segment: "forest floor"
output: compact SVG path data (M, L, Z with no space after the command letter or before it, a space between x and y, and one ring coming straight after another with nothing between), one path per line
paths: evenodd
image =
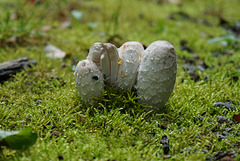
M193 0L166 2L159 0L67 0L0 0L0 63L6 61L25 56L36 64L26 68L6 80L1 80L0 89L0 129L5 131L20 130L30 126L39 135L36 143L25 151L13 150L3 147L0 156L0 160L44 161L49 160L156 160L218 160L225 159L240 160L240 130L237 116L240 112L240 16L240 0L211 0L207 1ZM119 47L126 41L139 41L146 47L155 40L167 40L174 45L178 58L178 70L175 88L168 102L160 112L145 111L144 106L138 102L138 97L132 92L125 92L114 88L105 90L103 96L98 103L91 106L84 105L79 98L76 88L75 79L73 75L75 67L79 60L85 59L92 44L96 42L110 42ZM47 44L52 44L67 54L61 58L51 58L43 51ZM160 141L167 138L169 142L168 148Z

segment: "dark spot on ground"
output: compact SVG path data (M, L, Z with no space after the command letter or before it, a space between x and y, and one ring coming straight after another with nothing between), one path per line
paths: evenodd
M63 160L64 158L62 154L59 154L58 157L59 160Z
M170 150L169 147L169 140L167 136L165 135L163 135L161 140L160 143L161 145L162 143L164 154L167 155L168 154Z
M187 46L187 42L188 43L186 40L182 39L181 41L180 39L180 50L182 51L186 51L190 53L193 53L194 52L192 48L189 46Z

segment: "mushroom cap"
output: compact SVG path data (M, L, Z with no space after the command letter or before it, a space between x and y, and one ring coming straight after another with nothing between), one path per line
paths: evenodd
M112 84L116 84L117 79L118 65L118 61L119 57L118 52L116 46L110 43L101 43L97 42L99 43L94 43L91 47L88 54L87 59L92 60L98 67L103 74L106 81Z
M104 88L104 82L103 75L100 71L97 66L93 61L89 60L83 60L78 63L75 71L74 74L76 82L76 86L80 97L86 104L91 104L92 102L92 98L95 97L101 97L103 88Z
M118 76L117 86L121 87L120 88L129 90L130 89L136 84L137 78L137 74L138 70L142 55L144 51L143 45L141 43L134 41L130 42L127 42L125 43L118 49L120 60L118 64L119 65Z
M137 84L136 89L137 87L137 93L141 98L141 103L152 106L153 109L158 109L164 106L164 105L168 100L174 88L175 83L176 79L177 67L177 57L176 53L172 44L167 41L160 40L154 42L150 44L144 52L142 60L138 71Z
M104 51L106 50L103 43L98 42L96 43L95 43L90 47L89 52L87 58L87 59L92 60L95 64L96 62L97 66L100 66L100 58Z

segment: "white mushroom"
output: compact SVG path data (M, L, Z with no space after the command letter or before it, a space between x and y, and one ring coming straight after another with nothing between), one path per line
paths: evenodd
M92 98L95 97L101 97L103 88L104 88L104 82L103 75L100 71L97 66L93 61L89 60L83 60L78 63L74 74L76 82L76 86L80 97L86 104L91 104L92 102Z
M137 87L137 93L141 98L141 102L146 105L152 106L152 109L158 110L167 102L173 90L176 78L177 68L177 58L176 53L172 44L166 41L156 41L149 45L149 46L144 52L142 60L138 71L137 84L136 89Z
M118 67L118 63L119 57L118 52L116 46L110 43L95 43L91 46L87 59L92 60L98 67L103 74L106 82L113 83L111 84L116 84L117 79Z
M90 47L89 52L87 58L87 59L92 60L99 68L100 66L100 58L103 53L106 49L103 44L103 43L98 42L96 43L95 43Z
M120 59L119 63L118 78L117 84L120 88L129 90L130 89L136 84L137 76L137 72L141 59L144 49L142 44L138 42L125 42L118 50Z

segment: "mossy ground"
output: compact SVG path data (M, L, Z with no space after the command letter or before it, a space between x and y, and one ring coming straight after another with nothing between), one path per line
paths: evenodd
M167 135L170 142L170 160L204 160L218 151L226 152L235 149L237 153L236 161L240 159L238 152L240 147L240 136L235 135L239 130L239 124L230 125L225 123L218 127L217 116L222 115L232 119L233 115L240 113L240 81L232 78L232 74L239 74L240 58L240 50L231 46L224 47L216 43L212 44L207 43L210 38L226 35L227 31L219 25L219 19L223 18L232 24L239 19L240 12L239 8L240 2L236 0L227 0L195 1L185 0L179 5L152 0L93 0L89 1L85 0L78 1L74 0L65 1L51 0L40 1L34 4L27 0L0 0L0 62L5 61L23 56L27 56L37 61L37 66L25 70L17 74L11 79L0 84L0 130L18 130L30 126L38 133L39 138L36 144L26 151L16 151L3 148L4 157L0 155L0 160L56 160L60 159L69 160L163 160L163 150L160 141L163 135ZM127 41L140 41L146 46L156 40L168 40L174 45L178 56L179 65L175 89L164 110L159 113L145 112L143 106L137 102L137 97L131 92L127 93L113 89L107 89L103 98L100 98L99 103L91 107L82 104L77 95L72 67L77 62L73 60L82 60L87 56L89 47L95 42L105 42L110 41L120 45ZM197 69L196 73L199 77L199 81L193 81L183 66L187 58L191 60L194 54L180 50L180 43L182 39L187 40L188 44L200 58L196 62L204 61L210 67L202 72ZM49 58L42 52L46 43L50 43L67 52L67 57L62 60ZM222 107L214 107L215 102L220 101L225 102L229 100L234 103L233 110L229 111ZM227 135L227 139L221 139L213 131L222 132L225 127L232 127L231 135ZM83 13L82 19L78 22L71 14L71 10L77 10ZM174 13L181 12L188 14L190 19L177 14L175 20L167 18ZM61 29L61 22L69 20L72 24L71 28ZM221 54L218 58L211 55L216 51L223 53L230 50L232 54ZM42 27L47 25L51 26L51 30L43 30ZM91 27L90 22L96 23L97 27ZM203 23L203 20L210 22L210 26ZM160 126L167 126L166 131ZM15 36L16 40L9 40ZM207 153L202 152L207 149ZM203 79L207 76L208 80Z

